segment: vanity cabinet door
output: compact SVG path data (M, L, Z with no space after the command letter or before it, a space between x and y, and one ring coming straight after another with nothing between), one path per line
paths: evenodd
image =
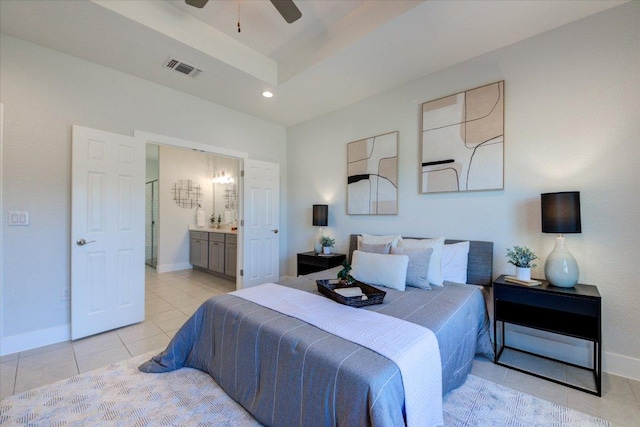
M208 268L208 260L209 256L208 239L207 233L191 232L190 235L190 245L189 262L194 266L204 268Z
M231 276L236 277L237 261L237 243L227 243L225 253L226 251L225 258L225 274Z
M220 273L224 273L225 247L224 238L224 234L214 233L210 233L209 250L209 265L208 269L212 271Z

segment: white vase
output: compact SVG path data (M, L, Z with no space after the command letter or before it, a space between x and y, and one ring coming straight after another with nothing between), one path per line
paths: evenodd
M520 280L524 280L527 281L531 280L531 268L520 267L516 267L516 278Z
M326 246L324 247L323 248L323 254L327 255L331 254L331 247L327 246Z

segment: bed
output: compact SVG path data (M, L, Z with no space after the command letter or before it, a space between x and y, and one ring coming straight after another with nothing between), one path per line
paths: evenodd
M398 426L408 424L403 379L398 365L375 351L330 333L304 321L231 294L213 297L203 304L176 334L166 350L140 366L140 371L160 373L188 366L208 372L229 395L244 407L262 424L277 426L367 426ZM405 291L388 290L383 304L350 310L366 310L404 320L430 329L436 337L441 360L442 396L462 384L470 371L474 355L480 353L492 358L492 346L489 339L489 324L481 287L491 285L493 243L470 241L467 268L467 282L480 286L448 282L429 290L407 287ZM315 280L335 278L339 267L329 270L283 281L281 285L319 295ZM352 234L349 255L350 259L357 245L357 236ZM445 241L449 245L462 241ZM427 371L431 366L419 366Z

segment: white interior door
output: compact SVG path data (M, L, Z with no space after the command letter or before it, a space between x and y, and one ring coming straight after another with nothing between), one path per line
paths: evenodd
M279 164L244 159L244 185L243 198L244 204L243 255L243 287L250 287L269 282L278 282L279 276Z
M136 138L73 125L72 152L72 216L71 337L76 339L139 322L144 321L144 215L145 143Z

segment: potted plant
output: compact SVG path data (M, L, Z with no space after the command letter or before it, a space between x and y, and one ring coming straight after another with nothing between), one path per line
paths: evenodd
M329 254L331 253L331 249L334 245L336 240L332 238L327 236L323 236L321 239L321 244L323 248L323 253L325 254Z
M217 220L217 227L218 229L221 228L221 224L222 220L221 214L219 214Z
M349 262L345 259L342 264L343 269L337 273L337 278L339 279L340 285L349 286L355 283L355 279L349 274L352 268Z
M530 249L525 246L515 246L512 248L507 249L507 255L508 262L516 266L516 278L523 280L531 280L531 268L537 265L532 261L538 259L537 255Z
M216 218L215 213L212 213L210 217L210 228L215 228L215 226Z

